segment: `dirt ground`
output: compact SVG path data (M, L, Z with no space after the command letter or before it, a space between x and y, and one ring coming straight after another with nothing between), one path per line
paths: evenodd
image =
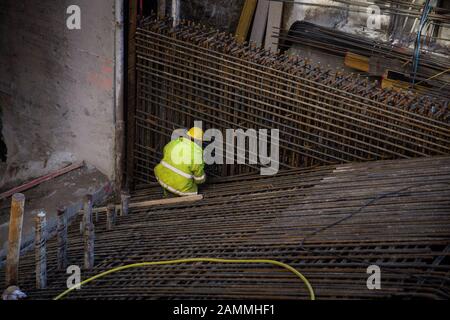
M24 246L33 239L33 229L34 223L33 218L36 210L44 210L47 214L47 222L50 229L56 225L56 209L60 206L66 206L68 209L68 215L73 216L78 212L82 205L84 196L91 193L94 197L94 202L100 204L106 201L112 191L112 187L106 176L105 176L95 168L86 166L84 167L48 181L24 192L26 199L22 243ZM10 211L10 198L0 201L0 260L5 251L8 233L8 227Z

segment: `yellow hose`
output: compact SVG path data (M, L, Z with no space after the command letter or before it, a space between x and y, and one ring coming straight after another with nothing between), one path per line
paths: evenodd
M224 263L247 264L245 263L256 264L270 264L278 266L286 269L292 272L302 280L306 286L309 292L311 300L315 300L315 294L313 289L306 277L294 268L289 265L275 260L259 259L252 260L248 259L230 259L208 258L190 258L186 259L182 259L165 261L145 262L132 264L114 268L99 274L87 279L65 291L53 299L58 301L72 291L92 281L113 273L132 268L147 266L164 265L169 265L186 263L201 262Z

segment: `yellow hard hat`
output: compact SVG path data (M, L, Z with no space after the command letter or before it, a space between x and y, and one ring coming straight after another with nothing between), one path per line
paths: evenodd
M203 141L203 137L204 133L203 130L197 127L193 127L188 131L187 135L197 140Z

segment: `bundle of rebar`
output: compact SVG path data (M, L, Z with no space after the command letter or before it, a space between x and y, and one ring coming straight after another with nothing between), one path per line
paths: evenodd
M313 2L306 0L273 0L271 1L282 2L286 4L299 5L303 5L311 7L320 7L345 10L351 12L367 13L367 6L375 5L380 8L380 13L386 15L399 16L413 18L420 18L424 6L423 3L415 3L415 1L389 0L371 0L367 1L349 0L333 0L328 3ZM449 25L448 14L450 13L450 9L437 6L433 8L433 12L428 16L431 21L431 24L440 24L448 26Z
M154 207L130 209L129 215L120 215L111 229L105 212L94 222L96 231L95 264L93 269L81 271L83 280L112 268L134 263L178 259L207 257L233 259L273 259L292 265L308 278L316 293L317 299L347 299L410 298L446 299L450 298L450 201L450 157L437 157L405 160L381 161L333 166L311 169L296 169L271 177L251 176L236 178L227 176L201 190L204 196L202 201ZM302 283L288 272L266 265L196 263L168 266L150 266L124 270L96 280L69 294L68 299L309 299L308 292ZM48 280L47 290L36 289L34 278L35 261L32 252L23 257L20 264L19 285L32 299L51 299L67 289L67 271L58 269L58 243L55 238L47 242ZM84 241L76 223L69 227L67 257L68 265L83 266ZM134 192L131 202L162 198L161 188L146 188ZM381 271L381 290L368 290L368 266L377 265ZM0 286L4 275L0 270Z
M168 142L174 129L190 127L196 119L203 121L205 129L280 129L280 168L285 169L348 162L450 154L450 131L448 103L440 102L426 96L418 96L412 93L380 89L377 83L372 83L367 80L311 65L301 57L276 54L245 44L238 44L231 35L190 22L183 21L174 28L170 19L152 20L143 23L136 33L137 69L137 103L134 120L135 132L133 160L133 176L138 183L148 183L152 178L154 165L159 162L164 145ZM255 170L251 165L220 166L213 174L223 176L246 173Z
M368 64L370 68L369 74L374 75L382 74L385 70L377 70L384 65L384 69L392 69L405 74L405 76L410 76L414 50L406 47L376 40L369 39L358 35L349 34L341 31L319 26L303 21L297 21L291 26L289 30L280 30L279 39L281 40L280 45L283 49L289 49L292 45L313 47L325 52L338 56L344 56L348 53L361 55L369 59ZM430 86L429 90L435 94L438 100L441 99L441 103L448 103L450 95L445 89L449 84L447 73L450 71L450 63L447 57L422 50L419 64L420 68L417 74L417 82L425 82ZM440 77L432 77L439 73ZM447 79L438 80L443 77Z

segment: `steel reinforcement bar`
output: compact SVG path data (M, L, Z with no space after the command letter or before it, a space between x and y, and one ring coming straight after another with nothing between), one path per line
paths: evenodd
M410 92L399 92L380 89L377 83L369 82L365 79L312 65L300 57L275 54L252 46L238 44L232 36L191 22L183 22L174 29L169 19L144 21L136 33L137 67L137 105L134 119L135 135L133 159L134 177L139 183L148 183L152 178L152 169L159 160L163 146L168 142L173 129L191 126L195 120L202 120L205 128L228 129L280 129L280 156L281 168L288 169L336 163L450 154L450 131L448 102L425 96L418 96ZM211 174L219 176L235 175L255 171L255 165L229 165L213 168Z
M197 202L131 209L129 214L119 216L112 228L108 227L106 213L95 219L95 264L92 270L81 270L83 279L117 267L140 262L206 257L234 259L274 259L291 265L303 273L309 279L319 299L338 299L417 298L448 299L450 295L450 218L449 214L450 176L450 156L362 163L307 169L297 169L271 177L249 176L238 179L226 178L203 189L204 199ZM94 281L71 293L66 299L309 299L307 290L290 274L266 265L186 264L174 266L156 266L126 270ZM20 264L19 286L33 299L51 299L67 289L67 272L58 268L58 241L53 238L47 243L48 285L46 290L35 289L35 262L33 253L25 255ZM67 265L82 265L84 258L84 241L77 223L68 228ZM381 290L367 290L367 268L370 264L380 266L382 273ZM131 202L161 198L161 188L146 188L134 192ZM0 285L4 277L0 269ZM344 216L350 218L339 223Z

